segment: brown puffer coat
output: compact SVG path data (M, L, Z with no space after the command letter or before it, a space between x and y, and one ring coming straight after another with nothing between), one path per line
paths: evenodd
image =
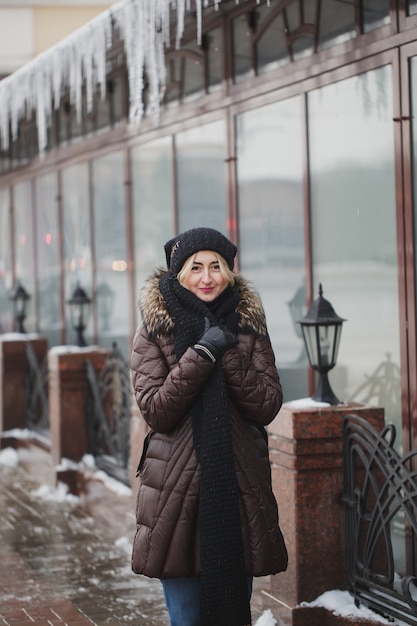
M194 449L190 410L214 366L189 347L178 363L175 358L172 321L158 287L158 275L154 275L142 292L140 304L144 325L138 329L134 339L131 363L136 400L143 416L150 427L140 465L140 483L137 501L137 529L133 545L132 568L135 573L161 578L192 577L200 574L198 525L199 467ZM229 393L235 464L241 499L241 514L247 573L254 576L270 575L287 568L287 553L278 522L278 510L271 486L271 475L265 426L273 420L281 407L282 393L273 353L267 333L264 313L259 297L239 274L237 284L241 297L238 307L239 319L238 346L228 350L223 357L223 366Z

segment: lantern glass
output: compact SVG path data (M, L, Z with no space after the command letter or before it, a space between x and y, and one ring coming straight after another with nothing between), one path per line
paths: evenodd
M335 367L337 359L339 348L342 328L341 324L335 325L317 324L319 325L310 325L302 326L303 336L309 361L312 368L317 371L328 371Z

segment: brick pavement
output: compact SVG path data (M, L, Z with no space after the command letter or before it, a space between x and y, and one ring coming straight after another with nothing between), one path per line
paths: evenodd
M96 485L87 500L78 505L66 501L46 500L39 495L39 485L51 484L48 456L40 455L33 464L34 454L30 453L30 463L24 461L24 453L19 467L7 467L0 464L0 626L56 625L79 626L166 626L169 622L159 581L134 575L130 568L129 524L122 523L125 507L130 508L130 503ZM254 623L262 612L255 582L252 610Z
M130 556L127 551L117 545L114 533L88 515L78 506L68 502L60 502L42 499L37 492L39 484L20 467L9 468L0 465L0 626L52 625L85 626L93 624L100 626L108 625L165 626L168 622L159 581L133 575L130 569Z

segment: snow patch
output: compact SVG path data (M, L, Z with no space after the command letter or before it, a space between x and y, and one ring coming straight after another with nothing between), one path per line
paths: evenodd
M126 553L130 555L132 552L132 542L129 538L125 537L121 537L115 541L115 545L121 549Z
M35 340L40 338L40 335L35 333L18 333L12 332L0 334L0 342L7 341L22 341Z
M292 408L290 409L306 408L327 407L331 406L329 403L316 401L311 398L302 398L304 399L299 399L291 401L285 403L285 407Z
M277 622L273 616L271 610L268 609L259 617L255 624L255 626L274 626L278 623Z
M17 452L14 448L8 447L0 451L0 464L5 466L12 467L16 467L19 462L19 458Z
M37 489L31 492L31 495L36 498L39 498L45 500L59 502L69 502L74 504L79 503L80 500L79 497L69 493L69 489L67 485L59 481L55 489L48 485L42 485Z
M89 345L84 347L80 347L73 345L57 345L59 346L54 346L49 349L49 353L58 355L72 353L80 353L85 352L98 351L102 352L104 350L98 346L93 345Z
M112 491L121 495L128 495L128 496L132 494L132 489L123 483L111 477L102 470L99 470L94 473L94 478L100 480Z
M356 607L353 596L347 591L336 590L332 590L324 593L313 601L309 603L303 602L299 605L302 607L322 607L338 615L349 618L359 618L377 623L393 626L393 622L397 626L407 626L403 621L399 620L391 621L379 615L370 609L362 605Z

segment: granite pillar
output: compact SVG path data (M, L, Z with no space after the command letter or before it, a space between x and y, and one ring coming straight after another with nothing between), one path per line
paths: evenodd
M357 404L347 404L325 407L293 408L297 403L284 404L278 416L269 427L273 485L279 508L280 522L289 552L288 571L270 578L270 588L264 585L265 604L271 607L280 620L279 624L308 624L308 618L297 621L297 606L302 602L311 602L326 591L337 589L347 590L344 526L344 506L341 502L343 490L343 465L342 450L343 418L351 413L366 420L380 431L384 425L384 409Z
M88 385L86 370L86 359L91 361L98 374L101 370L108 355L108 351L93 347L77 349L71 348L66 350L61 347L59 350L51 349L48 354L49 376L49 396L50 432L52 447L52 456L55 464L59 464L64 457L78 463L88 451L87 413Z
M31 345L40 365L47 356L47 339L34 336L14 333L0 336L0 433L16 428L23 429L27 427L27 400L25 390L25 380L28 373L27 344Z

